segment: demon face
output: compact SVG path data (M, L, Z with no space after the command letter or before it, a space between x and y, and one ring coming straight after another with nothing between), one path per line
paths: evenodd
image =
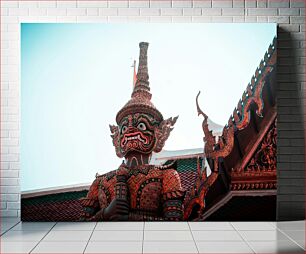
M125 156L130 152L138 152L144 154L150 154L154 151L155 152L160 152L164 145L166 140L169 136L172 129L178 117L166 119L161 122L157 122L151 115L143 113L136 113L125 116L120 122L119 126L111 125L110 128L112 133L111 137L113 138L113 144L115 147L117 156L121 158Z
M132 115L129 115L121 120L119 127L120 134L119 135L120 149L122 154L126 154L130 151L134 151L142 153L147 154L151 153L153 149L156 142L156 139L154 135L155 129L158 125L153 118L146 114L136 114Z

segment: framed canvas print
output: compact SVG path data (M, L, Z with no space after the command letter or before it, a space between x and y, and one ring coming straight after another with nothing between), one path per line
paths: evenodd
M47 24L23 23L21 30L21 220L27 221L196 221L275 220L277 179L276 158L276 130L277 126L276 93L276 24Z

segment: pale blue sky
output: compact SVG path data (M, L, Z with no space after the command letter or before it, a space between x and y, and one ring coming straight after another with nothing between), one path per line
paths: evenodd
M22 24L21 29L21 148L21 191L73 184L91 182L96 172L103 173L114 169L122 162L116 156L113 148L108 125L115 123L116 112L129 100L132 89L133 71L131 67L134 59L138 60L139 41L149 41L148 62L152 100L155 105L163 114L164 118L179 115L175 128L166 144L165 149L172 150L203 147L201 123L202 119L197 116L195 101L196 94L201 90L200 103L202 108L214 122L224 125L227 121L269 45L276 34L276 24Z

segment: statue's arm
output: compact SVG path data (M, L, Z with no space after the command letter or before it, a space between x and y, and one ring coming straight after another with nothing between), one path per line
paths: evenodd
M180 196L180 198L176 198L174 197L172 198L164 201L163 208L163 212L164 220L179 221L183 220L184 211L183 210L183 200Z
M163 193L162 197L163 201L163 214L164 220L174 220L176 221L183 220L183 212L184 214L183 205L183 200L185 196L185 192L182 187L180 177L177 171L173 169L168 169L170 170L166 170L163 179Z

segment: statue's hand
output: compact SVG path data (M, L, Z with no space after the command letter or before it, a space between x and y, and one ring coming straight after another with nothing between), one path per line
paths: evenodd
M112 200L108 207L107 206L104 210L103 216L105 220L126 220L128 219L129 209L129 205L128 200L115 198L115 199Z

